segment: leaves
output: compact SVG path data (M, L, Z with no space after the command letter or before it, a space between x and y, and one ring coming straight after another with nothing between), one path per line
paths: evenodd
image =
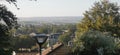
M96 55L98 54L97 50L102 48L104 50L101 50L105 53L102 55L116 55L114 54L118 55L119 53L118 44L115 44L118 42L113 41L116 39L114 38L118 39L120 38L116 38L119 37L120 37L120 12L119 14L120 7L115 3L110 3L109 1L105 2L107 1L99 1L101 2L96 2L92 8L84 13L84 17L80 23L78 24L77 25L77 31L76 33L77 37L75 39L75 44L73 50L73 54L82 55ZM107 35L105 34L108 33Z
M66 33L62 35L58 38L60 42L64 43L66 45L69 43L67 42L71 40L71 37L70 37L72 33L68 32L69 33Z
M7 9L4 5L0 5L0 21L2 21L3 20L6 26L10 29L13 27L16 28L17 26L17 18L16 18L14 14L13 16L13 13L7 10Z
M92 8L88 11L87 10L84 14L84 17L81 23L80 24L79 23L77 27L78 31L77 29L78 33L82 33L88 30L96 30L104 32L108 32L115 33L119 38L120 34L119 36L120 32L119 34L120 28L119 30L120 26L119 27L120 23L120 12L119 14L120 7L118 6L116 5L118 4L108 2L107 0L107 2L103 1L99 2L96 2ZM114 31L113 29L114 26Z
M112 37L111 36L108 32L108 34L103 33L99 31L93 31L89 30L91 31L86 32L80 37L76 38L79 39L75 41L75 45L73 51L74 53L78 53L80 55L80 54L85 55L90 55L88 54L93 55L97 55L98 54L97 49L103 48L103 51L105 55L114 54L114 52L117 48L116 47L116 42L113 40L116 40Z

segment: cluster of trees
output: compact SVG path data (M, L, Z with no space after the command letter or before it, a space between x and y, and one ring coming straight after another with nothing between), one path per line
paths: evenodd
M108 33L107 34L99 31L95 31L91 30L87 32L86 32L82 35L78 38L80 39L76 39L72 52L73 51L72 55L73 54L78 55L82 54L80 55L89 55L87 54L94 55L119 55L120 53L119 54L120 50L119 52L120 48L119 45L120 47L120 39L116 38L115 38Z
M60 35L60 38L59 36L58 41L64 44L64 45L68 45L69 41L72 41L75 36L76 26L77 25L69 25L67 28L67 32L63 33L65 34Z
M94 30L97 30L103 32L108 32L112 33L112 37L113 36L119 37L120 35L120 29L119 31L120 27L120 12L119 14L120 7L118 6L116 6L118 5L114 3L110 3L109 1L100 1L102 2L97 2L94 4L94 8L93 6L88 12L87 10L84 14L84 17L82 21L80 21L82 22L77 25L78 29L77 27L78 31L77 30L78 33L82 32L86 32L88 30L92 30L90 29Z
M59 37L59 41L64 44L67 45L68 43L71 39L71 37L70 37L72 33L68 32L64 34Z
M36 25L25 25L16 30L16 34L29 34L33 32L36 33L43 33L47 34L52 33L60 33L64 31L62 30L67 30L68 28L72 30L75 29L75 24L63 24L59 25L53 24L55 25L51 24L41 24L40 26Z
M0 4L0 55L7 55L5 54L10 55L10 53L12 51L7 51L11 49L13 44L11 43L12 41L12 36L13 38L12 31L10 30L15 29L18 27L17 20L16 16L10 11L8 10L4 4ZM4 0L11 3L13 0ZM8 52L9 54L7 54Z
M19 36L18 36L13 39L14 41L14 50L17 51L22 51L22 49L31 49L32 49L35 45L37 49L36 43L33 38L27 35L21 35ZM28 50L24 50L26 51ZM33 50L34 50L34 49L33 48Z
M37 50L38 46L37 47L36 43L33 38L29 36L29 34L34 32L35 33L43 33L47 34L56 33L61 33L62 34L63 30L69 30L69 32L65 33L66 34L61 35L59 39L65 43L68 44L65 42L68 42L70 39L69 39L72 32L75 28L75 24L69 24L59 25L55 25L51 24L51 25L44 24L40 26L32 25L26 25L21 27L17 29L15 33L16 37L14 37L14 50L19 51L19 49L23 49L22 48L26 49ZM47 48L46 44L47 46L47 42L42 46L45 47L46 46ZM65 40L69 40L67 41Z
M13 41L13 31L10 31L17 28L18 28L17 17L10 11L9 11L5 5L5 4L0 3L0 55L11 55L12 49L11 49L13 45L12 41L13 43L12 39ZM0 1L5 1L10 3L11 5L11 3L15 5L17 9L16 1L17 3L17 0L2 0ZM19 8L18 7L18 9L19 9Z
M72 50L72 54L75 55L119 55L120 53L119 54L120 46L119 48L120 44L120 39L119 41L120 35L120 14L119 10L120 12L120 8L116 3L112 3L108 1L104 0L105 1L96 2L92 8L88 11L87 10L84 14L84 17L82 21L78 24L77 23L77 27L76 36L77 36L74 41L74 43L75 41L74 46Z

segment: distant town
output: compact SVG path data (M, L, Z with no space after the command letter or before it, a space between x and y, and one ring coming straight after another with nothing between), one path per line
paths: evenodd
M79 23L82 18L81 16L68 16L66 17L20 17L18 18L18 22L21 24L31 24L35 25L48 24L59 24L57 25L62 24L74 24Z

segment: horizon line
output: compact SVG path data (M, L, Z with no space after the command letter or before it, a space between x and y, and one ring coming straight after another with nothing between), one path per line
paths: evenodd
M82 16L32 16L35 17L84 17ZM30 18L28 17L23 17L26 18ZM19 16L18 18L20 18Z

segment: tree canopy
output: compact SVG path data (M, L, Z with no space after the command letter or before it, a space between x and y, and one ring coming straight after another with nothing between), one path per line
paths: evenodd
M13 29L13 28L17 28L18 27L17 18L12 12L8 10L4 4L0 4L0 55L8 55L8 54L11 55L10 53L12 52L10 51L8 51L8 53L5 52L5 49L9 49L8 50L12 47L13 42L12 44L13 33L10 33L13 31L9 31ZM4 0L8 2L9 1L13 2L15 0Z
M118 48L119 44L120 43L120 41L116 41L115 42L115 38L111 37L111 35L102 33L103 32L97 31L89 31L87 32L86 32L80 37L76 39L79 39L75 41L75 46L73 47L73 51L74 53L72 54L79 55L101 55L99 54L106 55L119 55L119 48L120 50L119 46ZM117 42L118 42L119 42L118 44Z
M68 43L71 39L71 34L73 33L69 32L67 33L66 33L62 35L60 35L59 40L61 42L66 45L68 44Z
M18 22L17 24L17 19L13 13L11 11L7 10L7 8L3 5L0 4L0 37L1 35L0 40L1 38L0 42L0 44L1 42L0 47L3 48L7 47L12 44L10 43L12 36L11 38L12 34L12 32L10 35L10 30L14 28L17 28Z
M78 25L77 23L77 29L76 34L77 36L74 41L75 43L74 47L73 48L74 51L73 51L75 55L101 55L101 54L104 55L118 55L120 54L119 51L119 46L120 30L120 7L116 4L118 3L112 3L108 1L101 1L99 2L95 2L91 9L90 9L84 13L84 17ZM116 41L116 39L118 39L118 41ZM119 38L118 38L115 37L119 37ZM117 42L118 42L119 42L118 44Z
M7 9L4 5L0 5L0 21L3 21L9 30L10 29L13 27L15 27L16 29L17 25L17 18L11 11L7 10Z
M77 26L78 31L77 29L79 35L80 32L85 32L89 30L96 30L104 32L108 32L112 33L112 36L120 36L120 14L119 10L120 12L120 8L116 3L112 3L108 1L100 1L102 2L98 2L94 3L94 5L90 10L85 12L84 15L84 17L82 21L81 20L81 24L80 22Z

